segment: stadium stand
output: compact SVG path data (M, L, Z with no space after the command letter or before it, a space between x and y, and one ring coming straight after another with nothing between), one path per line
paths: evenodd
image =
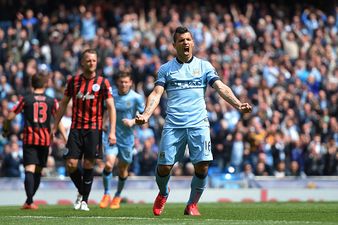
M115 74L121 70L130 70L134 77L136 91L146 97L152 89L157 70L161 64L174 56L171 33L177 25L183 24L192 31L197 46L196 55L211 62L224 82L231 87L239 98L245 98L255 107L252 114L243 116L224 102L216 101L217 96L212 88L208 88L206 95L212 136L214 160L209 173L215 177L219 174L229 174L235 178L260 176L327 176L338 175L338 124L337 120L338 86L337 50L338 6L316 1L230 1L159 1L153 0L142 3L136 0L122 1L63 1L0 1L0 131L6 117L17 101L19 95L24 95L31 87L31 76L39 71L49 77L48 95L61 99L67 78L80 72L77 67L81 51L88 47L96 48L99 54L98 70L112 82ZM157 153L159 139L165 115L165 97L149 123L149 127L138 128L134 163L130 171L131 175L152 175L154 170L154 157ZM21 138L23 118L19 116L11 123L10 138L0 137L0 154L1 176L22 176L22 167L14 165L22 154ZM65 144L61 138L55 138L51 151L50 161L44 177L66 177L62 155ZM176 166L175 171L177 175L189 175L191 164L187 159ZM149 162L142 153L145 139L151 142ZM12 149L15 139L19 149ZM100 174L102 168L97 167L96 175Z

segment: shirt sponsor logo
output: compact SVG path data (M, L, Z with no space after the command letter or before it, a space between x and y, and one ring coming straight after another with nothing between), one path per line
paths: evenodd
M96 97L88 92L85 94L84 94L80 91L79 91L76 96L76 98L81 99L84 101L87 100L93 99Z
M202 80L200 79L196 79L192 80L182 80L172 81L171 80L170 85L177 88L182 88L197 87L201 87L202 85Z

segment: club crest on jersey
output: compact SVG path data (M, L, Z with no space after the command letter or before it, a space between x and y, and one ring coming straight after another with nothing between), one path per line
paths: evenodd
M192 74L194 76L199 76L200 75L200 71L197 67L196 69L193 69Z
M100 85L99 84L95 84L92 86L92 90L95 92L99 91L100 89Z

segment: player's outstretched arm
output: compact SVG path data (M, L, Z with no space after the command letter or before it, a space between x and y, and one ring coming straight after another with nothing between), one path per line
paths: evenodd
M220 80L218 80L214 82L213 86L222 98L230 104L235 108L243 113L247 113L252 111L252 108L250 104L248 103L243 103L236 97L231 89Z
M158 85L157 84L151 93L148 97L146 102L146 106L144 112L141 114L137 114L135 118L135 123L139 125L141 125L148 122L149 119L152 114L160 102L161 97L164 91L164 87Z

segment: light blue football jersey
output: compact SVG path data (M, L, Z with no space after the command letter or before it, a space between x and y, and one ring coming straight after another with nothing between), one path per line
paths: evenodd
M134 143L134 127L130 128L123 125L122 119L135 119L136 112L143 113L145 105L143 97L139 94L134 91L135 90L131 90L125 95L119 95L117 89L113 89L113 96L115 104L116 112L116 133L117 143L118 147L125 147L129 148L133 147Z
M161 66L158 73L158 77L155 84L163 86L167 93L167 111L166 122L164 128L183 128L202 127L209 126L205 101L205 93L208 83L211 87L215 81L219 79L219 77L214 67L207 61L194 57L189 62L183 63L174 58Z

